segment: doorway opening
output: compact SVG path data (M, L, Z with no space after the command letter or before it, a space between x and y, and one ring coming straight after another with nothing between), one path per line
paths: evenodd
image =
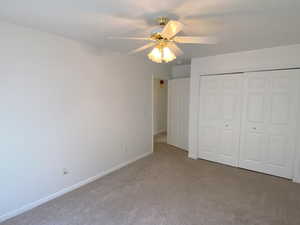
M154 143L166 143L167 141L167 126L168 104L168 80L154 78L153 81L153 137Z

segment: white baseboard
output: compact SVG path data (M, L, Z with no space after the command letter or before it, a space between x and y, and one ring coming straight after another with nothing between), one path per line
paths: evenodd
M293 179L293 182L298 183L300 184L300 178L297 177Z
M61 190L48 196L31 203L27 204L22 207L4 214L0 216L0 223L11 218L30 210L49 201L61 196L65 194L81 187L82 186L92 182L104 176L130 164L153 153L152 151L143 154L139 156L120 164L112 168L102 172L94 176L80 182L68 187L64 188Z
M166 132L166 130L164 129L160 129L162 130L156 131L154 132L153 136L158 135L158 134Z
M170 143L168 140L169 140L167 136L167 143L167 144L175 147L181 150L183 150L187 152L189 152L188 147L180 146L173 143Z

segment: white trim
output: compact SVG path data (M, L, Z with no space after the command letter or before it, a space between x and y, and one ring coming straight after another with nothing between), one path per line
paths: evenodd
M171 129L171 114L170 112L171 100L170 96L172 95L171 89L170 86L171 88L171 83L168 83L167 96L167 133L166 142L168 145L170 138L170 132L169 132Z
M169 145L176 148L176 150L180 150L184 151L188 153L189 150L185 149L182 148L182 147L175 145L167 143Z
M183 75L185 76L176 77L172 77L168 80L184 79L189 78L190 78L190 75Z
M199 109L199 104L200 84L200 76L192 76L190 80L190 92L189 121L189 144L188 148L189 150L188 157L195 160L198 159L198 129Z
M294 177L293 182L298 183L300 184L300 177Z
M166 132L168 132L164 129L160 129L162 130L159 130L153 133L155 134L153 136Z
M153 153L154 151L154 132L155 134L154 129L154 78L155 80L154 75L152 75L151 84L151 131L152 135L151 140L151 147Z
M5 214L0 216L0 223L11 218L21 214L32 209L49 201L59 197L65 194L81 187L98 179L115 171L132 163L153 153L152 151L143 154L125 162L113 167L94 176L80 182L68 187L64 188L59 191L48 196L31 203L27 204L20 208L9 212Z
M192 58L191 67L191 75L193 76L197 75L228 73L240 72L256 70L266 70L287 68L296 67L300 67L300 61L299 56L300 44L296 45L292 45L261 49L246 51L225 54L205 57L196 58Z
M300 121L298 118L297 124L296 131L298 135L299 136L295 138L299 141L297 141L296 146L294 166L294 171L293 182L300 183L300 134ZM300 105L298 102L298 111L297 115L299 115L300 111ZM298 77L298 83L300 86L300 77ZM300 100L300 91L298 91L298 96Z

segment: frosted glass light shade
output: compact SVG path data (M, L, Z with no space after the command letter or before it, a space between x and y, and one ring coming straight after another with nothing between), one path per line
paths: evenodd
M174 60L175 58L176 60L176 57L174 53L167 47L164 47L163 50L163 61L167 62L166 63Z
M162 63L162 53L161 48L157 47L154 47L150 53L148 54L148 58L153 61L157 63Z
M148 55L148 58L153 61L157 63L167 62L165 63L167 63L176 59L176 57L174 53L169 49L171 48L160 46L155 46Z

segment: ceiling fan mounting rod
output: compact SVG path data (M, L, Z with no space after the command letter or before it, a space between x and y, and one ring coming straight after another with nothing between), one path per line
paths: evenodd
M157 21L160 26L164 26L169 22L169 18L163 16L158 18L157 17Z

